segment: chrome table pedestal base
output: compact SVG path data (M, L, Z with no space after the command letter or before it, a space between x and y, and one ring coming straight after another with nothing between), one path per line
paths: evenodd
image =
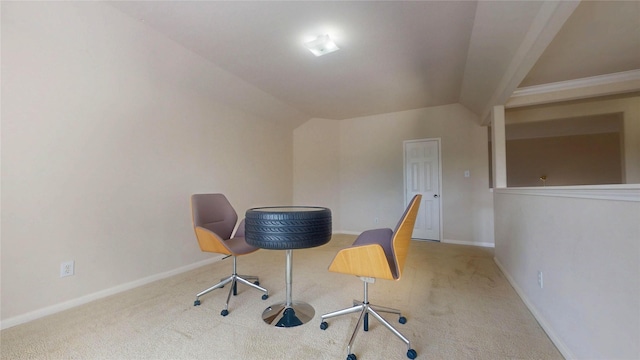
M293 327L305 324L311 320L315 315L315 311L312 306L307 303L301 302L292 302L291 304L281 303L272 305L265 309L262 315L262 319L268 324L278 327Z
M315 314L314 308L309 304L304 302L292 301L292 249L286 249L286 266L285 270L286 286L286 302L274 304L265 309L262 315L262 319L268 324L278 327L293 327L305 324L311 320Z

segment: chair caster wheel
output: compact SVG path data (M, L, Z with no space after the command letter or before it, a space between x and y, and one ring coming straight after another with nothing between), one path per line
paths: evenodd
M195 300L194 302L194 306L199 306L201 304L200 300Z
M357 356L356 358L355 354L350 354L347 356L347 360L357 360Z
M256 280L255 282L254 280L254 284L258 286L260 285L260 282Z
M267 294L263 294L265 295L262 295L262 300L264 300L268 299L269 296Z
M407 320L406 317L402 316L400 316L399 319L399 323L404 324L408 321Z
M413 349L409 349L407 352L407 357L410 359L415 359L417 356L417 354L415 350Z
M320 328L322 330L326 330L328 327L328 323L324 321L322 323L321 321Z
M224 309L226 310L222 310L220 314L223 316L227 316L229 312L227 311L229 310Z

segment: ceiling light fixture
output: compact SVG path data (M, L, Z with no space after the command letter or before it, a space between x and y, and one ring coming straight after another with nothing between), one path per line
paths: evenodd
M339 50L339 48L329 37L329 35L319 35L316 39L311 41L304 44L315 56L320 56Z

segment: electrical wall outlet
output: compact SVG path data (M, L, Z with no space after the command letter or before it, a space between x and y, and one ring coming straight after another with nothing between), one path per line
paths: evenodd
M377 217L374 218L374 223L377 224L379 223L379 218Z
M542 271L538 271L538 284L541 289L542 289L544 284L543 281L543 275Z
M60 277L65 277L74 275L74 261L69 261L61 263L60 270Z

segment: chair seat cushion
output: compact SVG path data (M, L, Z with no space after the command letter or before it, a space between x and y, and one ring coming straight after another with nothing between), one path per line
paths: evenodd
M250 253L258 250L258 248L251 245L246 242L244 237L234 237L224 241L224 245L227 246L233 255L242 255Z

